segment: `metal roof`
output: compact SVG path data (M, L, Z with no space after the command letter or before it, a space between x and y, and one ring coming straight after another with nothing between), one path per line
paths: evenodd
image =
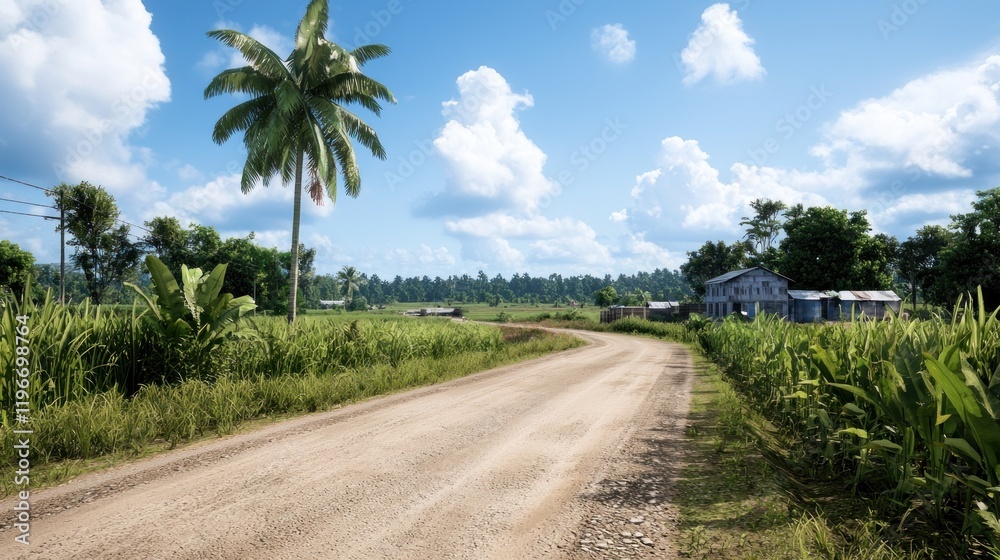
M821 292L813 290L788 290L787 293L790 299L799 300L804 300L819 301L820 299L825 297Z
M667 301L659 302L651 301L647 302L646 306L651 309L668 309L672 308L679 307L679 302L673 301Z
M764 267L758 266L757 267L753 267L729 272L706 281L705 284L723 283L738 277L748 272L760 269L792 282L794 282L791 279Z
M892 291L883 291L869 290L865 291L859 290L851 291L839 291L839 298L843 301L901 301L900 297Z

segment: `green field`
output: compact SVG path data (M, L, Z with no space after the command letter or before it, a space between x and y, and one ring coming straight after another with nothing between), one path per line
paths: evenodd
M416 303L399 303L390 305L385 308L366 311L347 312L341 309L325 310L309 310L299 316L303 318L329 317L338 320L352 320L362 318L377 318L400 317L405 311L441 307L449 308L454 307L461 308L464 318L475 321L500 322L500 314L504 313L508 321L520 322L532 320L545 313L552 315L559 313L566 313L574 309L565 305L541 304L503 304L493 307L485 303L472 303L468 304L456 303L449 305L445 302L418 302ZM588 306L581 308L575 308L581 318L600 320L600 307Z

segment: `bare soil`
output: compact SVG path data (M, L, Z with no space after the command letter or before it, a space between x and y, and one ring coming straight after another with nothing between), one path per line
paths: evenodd
M339 559L510 558L675 557L671 538L676 516L669 503L687 411L692 365L685 347L653 340L605 333L577 332L590 346L428 387L287 421L250 433L204 442L79 479L52 489L32 493L30 546L14 542L13 498L0 502L0 558L188 559L323 558Z

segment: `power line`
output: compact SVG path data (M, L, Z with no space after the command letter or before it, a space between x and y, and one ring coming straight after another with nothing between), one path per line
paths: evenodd
M52 220L59 220L60 218L58 217L39 215L13 211L5 210L0 210L0 213L4 213L11 214L27 216Z
M0 174L0 179L6 180L15 183L41 190L47 193L54 192L48 189L29 183L15 179L1 175Z
M48 194L53 194L56 192L52 189L48 189L27 182L0 175L0 179L9 181L18 184L40 190ZM153 233L152 231L142 226L136 225L116 217L116 222L125 224L148 233ZM71 197L72 200L93 210L97 210L93 206L76 198Z
M57 207L35 203L15 200L11 199L4 198L0 198L0 201L4 201L8 202L21 204L33 206L46 208L57 209Z

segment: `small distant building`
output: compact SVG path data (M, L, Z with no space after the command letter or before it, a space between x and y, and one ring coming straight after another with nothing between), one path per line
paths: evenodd
M831 305L830 320L836 320L842 318L849 320L851 316L858 317L863 316L870 319L883 319L888 315L887 310L891 309L893 313L898 314L901 307L901 299L894 291L858 290L838 292L838 304L835 309Z
M803 323L819 322L823 320L823 310L821 292L812 290L788 290L789 310L789 319L794 322Z
M821 322L830 319L831 308L835 317L839 315L839 293L834 291L798 290L788 290L789 306L789 319L794 322L803 323Z
M419 310L419 316L426 317L454 317L461 318L463 315L460 308L424 308Z
M766 268L759 266L730 272L711 279L705 282L706 294L705 293L706 315L711 318L720 319L732 314L746 314L750 319L761 313L771 313L787 318L789 309L788 286L790 279Z
M681 306L679 302L673 301L664 301L660 302L648 302L642 306L613 306L601 311L601 323L610 323L628 317L633 317L651 320L667 321L676 317Z

